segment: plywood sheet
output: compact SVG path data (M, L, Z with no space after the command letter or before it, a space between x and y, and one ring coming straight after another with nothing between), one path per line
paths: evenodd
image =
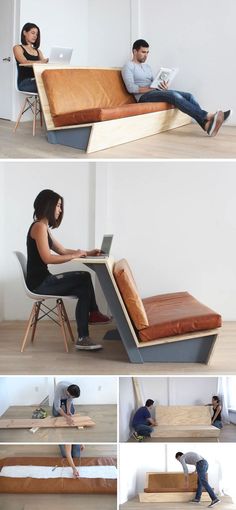
M74 415L73 417L74 425L69 425L64 417L47 417L44 419L1 419L0 422L0 429L28 428L52 428L57 427L61 428L66 427L82 427L86 426L87 427L94 426L95 422L91 420L90 416L84 416Z
M173 492L171 493L139 493L139 501L143 503L150 503L148 502L155 503L166 503L171 502L175 503L182 502L188 502L192 500L195 496L195 492L185 492L183 493ZM203 493L201 499L202 502L209 502L210 504L210 498L208 494L207 493Z
M160 406L162 405L156 407L156 420L159 425L169 425L170 423L174 426L179 425L211 425L211 415L209 407L205 406L182 406L178 405L168 406Z
M185 437L194 438L198 438L200 437L205 438L212 437L217 439L220 434L220 430L215 427L211 425L207 426L208 425L181 425L172 427L171 425L166 425L160 426L155 427L151 437L162 438L187 438Z

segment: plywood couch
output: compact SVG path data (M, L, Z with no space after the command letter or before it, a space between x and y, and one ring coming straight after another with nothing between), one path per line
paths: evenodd
M189 488L185 489L185 479L183 473L171 472L167 473L165 472L155 473L151 472L146 474L146 488L144 488L144 492L139 494L139 498L140 502L187 502L194 498L197 488L197 474L195 473L190 474L189 479ZM210 499L207 493L203 489L202 501L207 501Z
M90 494L94 493L99 494L116 494L117 488L117 480L109 478L62 478L33 478L29 477L25 478L14 478L5 476L1 476L1 471L4 466L47 466L68 467L67 460L57 457L20 457L14 458L10 457L8 458L0 459L0 493L79 493ZM88 457L87 458L73 459L76 466L116 466L116 460L111 457Z
M221 316L197 300L187 292L180 292L171 294L157 295L149 298L141 299L129 265L125 259L115 262L110 258L108 259L86 259L81 262L95 271L107 300L110 309L115 319L119 333L131 362L137 363L148 362L175 362L208 363L221 325Z
M159 425L153 429L152 437L163 438L181 438L185 437L192 438L196 437L207 438L218 438L220 434L220 430L211 425L211 415L209 407L198 405L200 406L180 406L182 405L165 406L157 405L155 413L155 418L158 424Z
M48 134L48 142L66 145L92 152L154 134L159 132L178 127L191 122L190 117L176 109L167 103L137 103L132 95L127 92L119 69L66 67L34 64L34 71Z

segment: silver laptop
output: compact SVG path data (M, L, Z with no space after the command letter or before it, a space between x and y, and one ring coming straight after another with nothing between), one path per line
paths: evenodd
M49 59L49 63L60 63L69 64L70 62L73 50L72 48L67 48L53 47L51 50Z
M86 258L92 258L96 259L101 258L105 258L109 257L111 247L113 238L113 235L107 234L103 236L103 238L101 248L101 255L95 256L89 256Z

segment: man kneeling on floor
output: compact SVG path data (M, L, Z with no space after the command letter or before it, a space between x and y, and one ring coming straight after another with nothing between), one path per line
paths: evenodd
M75 414L75 409L73 403L73 399L80 397L80 388L75 384L65 381L60 381L57 385L55 389L52 412L53 416L57 417L61 416L65 417L66 421L67 421L68 425L74 425L73 418L72 420L72 415Z
M133 435L135 439L139 440L143 438L144 437L150 437L152 432L153 432L153 426L157 425L156 421L152 419L150 411L152 409L154 402L152 399L148 399L145 404L145 406L140 407L135 413L132 422L132 426L135 431Z
M202 492L203 486L208 493L212 501L208 507L212 507L219 503L220 501L215 494L213 490L210 486L207 480L206 476L208 468L208 463L202 456L197 453L193 452L181 453L183 452L177 452L175 457L181 464L183 468L185 476L185 488L188 489L189 485L189 474L187 464L195 466L198 477L198 482L197 491L195 497L192 501L194 503L200 503Z

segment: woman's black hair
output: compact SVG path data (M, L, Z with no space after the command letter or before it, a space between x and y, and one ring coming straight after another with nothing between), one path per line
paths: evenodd
M213 396L212 399L216 401L217 401L218 404L220 404L220 398L217 396Z
M51 190L45 189L40 192L37 196L34 202L34 209L33 220L40 220L47 217L49 227L56 228L59 226L62 220L64 211L64 202L63 197ZM61 201L61 212L57 220L55 217L55 209L57 204L60 199Z
M40 45L40 30L38 26L36 24L28 22L23 27L21 33L21 44L23 45L27 45L24 33L25 32L23 31L28 32L32 29L35 28L39 31L38 32L37 38L33 46L36 49L38 49Z

